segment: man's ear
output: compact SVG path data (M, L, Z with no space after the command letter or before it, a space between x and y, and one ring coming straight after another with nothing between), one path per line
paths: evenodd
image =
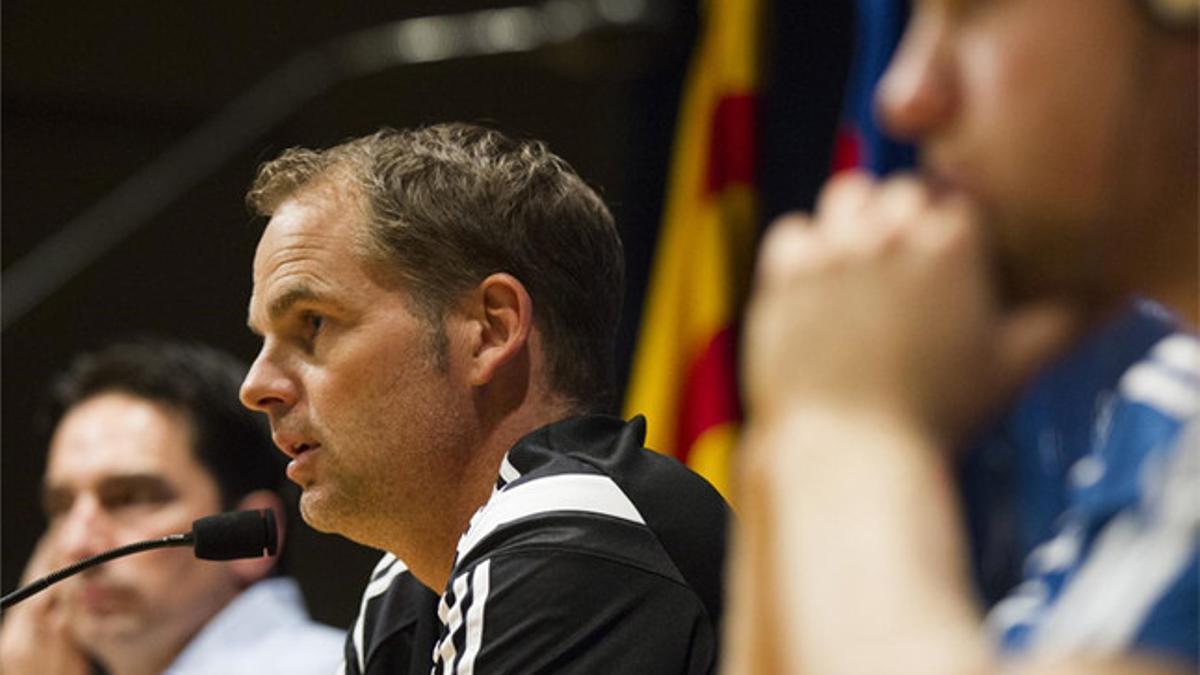
M273 510L277 526L278 541L277 551L282 552L285 536L285 514L282 500L274 492L267 490L257 490L248 494L239 501L236 508L240 510L259 510L268 508ZM228 561L226 563L237 578L240 586L245 588L269 576L278 562L278 556L266 556Z
M467 313L472 323L469 380L473 386L483 386L492 381L498 369L513 359L527 345L533 322L533 302L525 287L518 279L507 273L495 273L484 279L471 295L472 306Z

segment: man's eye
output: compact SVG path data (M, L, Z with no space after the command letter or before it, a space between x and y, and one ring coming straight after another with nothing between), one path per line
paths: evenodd
M148 506L161 504L171 500L174 496L173 491L165 485L157 482L148 481L128 484L111 486L101 491L101 500L105 508L113 510L142 506Z
M73 502L73 496L68 494L58 492L46 495L43 501L43 510L46 517L47 521L53 521L70 510Z
M319 333L324 324L324 316L310 312L306 312L303 317L306 333L306 337L311 340L315 338Z

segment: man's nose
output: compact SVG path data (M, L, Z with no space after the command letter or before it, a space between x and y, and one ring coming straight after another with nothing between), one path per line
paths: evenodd
M251 366L240 389L240 401L249 409L269 414L278 414L295 405L298 398L298 387L294 378L288 370L278 365L264 346Z
M884 129L892 136L906 141L921 141L951 119L958 105L958 96L952 50L949 40L948 17L918 10L909 24L897 52L880 82L875 95L876 113Z

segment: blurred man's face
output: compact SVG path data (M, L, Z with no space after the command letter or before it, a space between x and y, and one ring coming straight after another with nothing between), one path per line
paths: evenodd
M263 336L263 345L242 386L242 403L269 416L274 441L291 458L286 475L303 489L300 508L304 519L319 530L338 532L357 541L382 548L404 551L429 536L429 521L456 499L462 463L474 447L469 425L460 422L472 408L471 390L452 357L445 368L439 367L433 329L427 320L414 312L407 292L376 277L352 243L364 216L355 198L340 188L324 183L303 190L277 207L259 243L253 269L254 286L249 311L251 328Z
M1128 270L1147 240L1146 230L1177 214L1180 175L1195 184L1195 89L1162 83L1154 49L1163 41L1131 0L918 0L903 42L876 96L883 124L896 135L920 144L923 169L943 188L965 191L982 204L995 229L994 236L1015 292L1024 294L1058 290L1084 294L1117 292L1137 274Z
M121 393L103 393L88 399L68 411L53 434L44 484L45 506L51 530L64 564L137 541L190 530L192 521L221 510L218 486L192 453L190 428L183 415L165 406ZM105 661L116 651L138 651L154 644L153 652L182 647L238 590L235 579L224 564L198 560L187 547L139 553L101 565L62 583L62 593L73 632L85 648Z

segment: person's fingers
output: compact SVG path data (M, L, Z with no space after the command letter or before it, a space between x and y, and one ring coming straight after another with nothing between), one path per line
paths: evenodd
M978 214L974 206L964 198L951 197L939 200L925 211L912 229L910 241L920 249L927 251L944 251L948 248L973 255L982 255L983 233Z
M913 174L901 173L890 178L879 187L869 206L871 220L878 223L877 227L900 223L906 223L920 220L919 216L928 208L931 202L929 190L925 184Z
M52 530L47 530L38 540L22 574L21 584L27 584L51 572L58 557L58 549L57 542Z
M790 277L793 271L814 262L820 253L816 244L817 235L812 229L810 216L800 213L792 213L781 217L774 221L766 232L759 252L758 267L758 282L760 286Z
M846 171L836 175L829 180L819 195L815 213L820 227L843 227L847 222L854 223L859 221L863 212L868 206L876 188L876 181L867 173L860 171Z
M881 182L875 182L864 176L849 176L841 186L831 189L823 211L819 212L819 228L834 248L873 255L909 230L921 227L930 214L931 199L929 190L923 181L911 174L899 173Z

